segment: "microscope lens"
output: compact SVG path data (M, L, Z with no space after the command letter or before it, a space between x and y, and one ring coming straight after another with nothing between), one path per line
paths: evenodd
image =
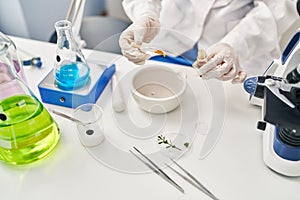
M299 147L300 147L300 130L285 128L280 128L279 135L280 139L285 143L292 146Z
M295 69L289 73L288 74L286 78L289 83L298 83L300 80L300 75L297 69L297 68Z

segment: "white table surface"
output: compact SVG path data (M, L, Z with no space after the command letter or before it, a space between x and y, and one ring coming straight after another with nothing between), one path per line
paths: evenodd
M76 124L57 116L53 116L61 129L61 139L55 151L49 156L33 164L22 166L11 166L0 162L0 199L7 200L35 200L70 199L74 200L89 199L167 199L198 199L211 199L167 169L165 171L185 189L185 194L180 193L172 186L153 173L144 173L138 174L119 172L95 160L81 144L77 136ZM215 147L209 155L203 159L199 159L199 153L206 135L198 133L189 151L177 161L193 174L221 200L251 200L255 199L274 200L300 200L300 178L291 178L280 175L272 171L264 164L262 156L262 132L256 129L256 124L261 115L260 108L248 104L248 96L243 90L241 85L233 85L229 83L222 83L225 96L225 117L220 137ZM42 69L26 67L25 72L29 86L39 99L39 94L37 85L51 69L55 51L55 45L48 43L13 37L17 47L32 53L33 55L42 57L43 63ZM166 64L171 66L188 74L189 82L196 92L199 112L199 121L210 124L212 109L219 109L211 104L205 82L193 75L194 71L190 68ZM109 84L103 94L97 102L108 113L111 109L111 85ZM104 62L110 62L116 55L100 52L94 52L95 58ZM117 66L119 75L123 75L134 66L123 59L120 63L127 67ZM104 119L106 133L118 130L112 119ZM50 105L45 105L67 113L72 114L72 109ZM126 140L126 136L122 135L119 140L115 136L112 141L123 146L122 142ZM85 57L90 57L91 51L84 50ZM140 147L143 141L134 140Z

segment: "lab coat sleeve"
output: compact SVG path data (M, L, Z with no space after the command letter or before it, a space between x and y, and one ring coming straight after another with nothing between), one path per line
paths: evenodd
M264 0L265 3L268 7L272 13L275 20L277 24L277 30L280 38L289 28L299 17L296 6L298 1L294 0Z
M297 20L298 16L296 8L296 2L292 0L266 0L262 1L254 1L255 6L240 22L240 23L233 28L220 42L224 42L230 44L234 48L238 55L241 60L248 60L265 54L272 51L274 49L279 49L279 44L282 34Z
M161 8L161 0L123 0L122 4L124 9L124 10L129 18L134 22L135 21L140 17L146 15L156 19L160 18L159 17L160 12Z

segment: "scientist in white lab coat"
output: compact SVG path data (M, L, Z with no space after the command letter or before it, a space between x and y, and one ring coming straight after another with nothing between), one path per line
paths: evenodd
M257 75L262 74L264 70L274 58L280 57L280 52L279 43L281 36L295 21L299 17L297 13L295 0L123 0L123 7L128 16L133 22L120 36L119 42L123 55L136 64L143 64L150 56L138 45L149 43L150 46L157 47L183 57L192 59L194 63L193 66L199 68L199 74L206 79L215 78L221 80L232 80L232 82L241 82L245 79L246 75ZM197 49L205 49L207 53L208 62L203 65L197 59Z

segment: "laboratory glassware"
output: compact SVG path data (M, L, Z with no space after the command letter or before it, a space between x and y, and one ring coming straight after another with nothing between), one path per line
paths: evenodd
M58 126L46 109L35 96L29 88L19 76L15 67L15 63L20 63L19 59L15 60L14 59L9 50L13 44L11 41L0 36L0 116L0 160L13 165L27 164L40 159L51 153L59 141L60 135Z
M80 88L88 84L90 80L90 69L86 62L84 57L75 40L72 31L72 25L70 21L66 20L62 20L55 23L55 27L57 35L57 42L55 59L54 70L55 83L57 87L63 90L75 90Z
M74 111L74 116L77 127L80 140L83 146L90 147L96 146L100 144L104 139L104 133L103 116L103 112L102 108L95 104L87 103L89 104L83 104L77 107Z
M17 49L15 43L7 36L4 33L0 32L0 42L2 43L6 43L8 48L7 49L7 50L10 55L14 65L16 72L23 81L26 82L26 78L24 72L23 67L20 61Z

